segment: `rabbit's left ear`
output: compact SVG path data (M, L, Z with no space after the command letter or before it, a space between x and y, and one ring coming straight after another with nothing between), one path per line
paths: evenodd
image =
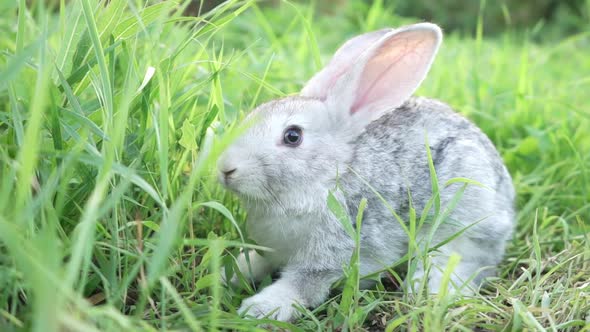
M302 95L322 99L333 109L350 114L359 119L366 119L365 124L378 117L385 111L398 107L410 97L419 86L429 70L442 40L442 32L438 26L430 23L421 23L394 30L382 30L369 34L370 38L362 38L356 42L353 38L343 46L336 54L341 60L331 63L316 76L327 73L329 77L314 77L302 91ZM329 73L334 73L330 78ZM371 42L368 46L367 41Z
M335 53L328 64L319 72L310 79L300 93L303 96L324 100L326 99L329 88L333 86L340 77L350 70L358 59L360 55L386 35L394 30L390 28L380 30L367 33L352 38L343 44Z

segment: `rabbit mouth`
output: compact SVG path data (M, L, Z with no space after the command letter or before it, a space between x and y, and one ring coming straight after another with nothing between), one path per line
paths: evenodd
M251 177L245 176L242 173L239 177L234 173L227 174L227 172L218 172L218 179L222 186L227 189L244 198L250 198L260 200L268 199L268 194L272 194L272 192L264 183L260 183Z
M227 173L223 172L219 171L221 172L218 172L218 180L221 185L225 188L239 194L240 192L239 179L234 176L228 175Z

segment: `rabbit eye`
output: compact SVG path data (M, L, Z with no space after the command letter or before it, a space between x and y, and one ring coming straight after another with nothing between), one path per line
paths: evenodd
M301 128L296 126L291 126L286 129L284 133L283 140L284 144L291 147L296 147L300 145L303 137Z

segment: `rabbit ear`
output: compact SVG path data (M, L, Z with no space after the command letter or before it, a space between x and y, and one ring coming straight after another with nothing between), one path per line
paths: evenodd
M335 53L328 65L310 79L300 93L302 96L325 100L328 92L329 88L335 84L336 80L349 70L362 53L388 33L392 32L394 29L382 29L357 36L344 43Z
M347 112L358 119L365 118L365 124L380 116L385 111L398 107L409 98L418 87L426 75L433 61L442 40L442 32L438 26L428 23L421 23L394 30L382 30L352 39L339 49L334 58L326 68L316 75L303 90L304 95L324 100L339 112Z

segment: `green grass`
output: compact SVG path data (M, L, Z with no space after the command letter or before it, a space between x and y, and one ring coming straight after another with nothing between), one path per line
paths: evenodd
M331 16L315 13L312 7L285 3L277 7L260 7L249 1L232 1L200 17L184 17L181 3L165 2L147 7L140 1L114 0L98 5L96 0L68 1L69 5L47 10L38 0L34 8L25 8L26 0L0 3L0 330L73 331L254 329L259 322L240 319L235 308L256 289L227 288L220 284L220 268L231 263L230 254L247 245L241 241L244 215L237 200L217 186L214 175L215 158L231 139L233 124L256 104L297 91L343 41L359 32L416 21L387 14L378 1L371 8L356 0ZM409 297L386 281L373 290L358 291L358 271L351 264L343 295L336 291L330 300L292 324L275 323L289 330L474 330L590 330L590 97L590 25L579 27L584 33L559 39L544 39L545 27L505 33L487 40L484 33L448 33L432 71L417 94L444 100L478 124L495 143L508 165L518 192L518 226L497 280L478 297L457 300L447 296Z

